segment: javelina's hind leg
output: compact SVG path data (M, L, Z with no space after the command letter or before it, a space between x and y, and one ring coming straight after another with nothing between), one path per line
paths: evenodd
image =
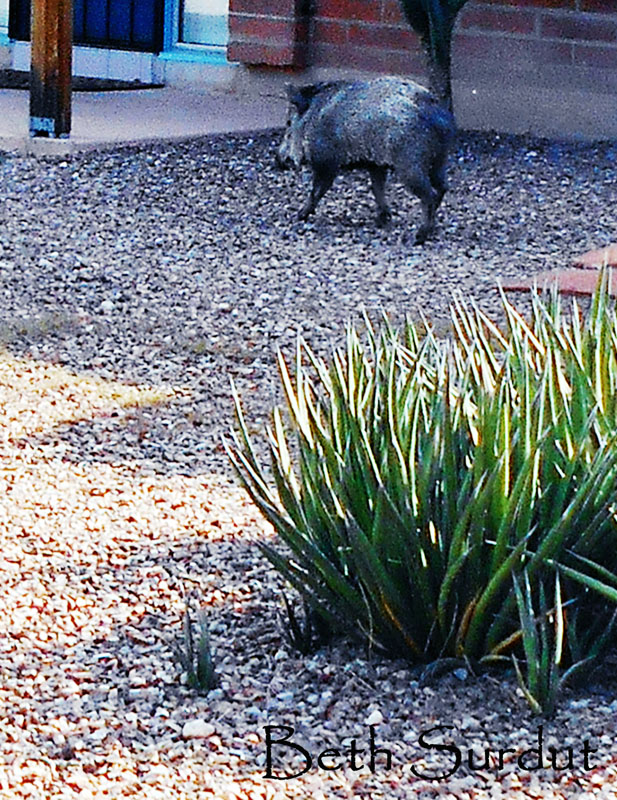
M429 176L433 187L437 193L437 198L435 206L435 210L439 207L447 190L446 169L445 159L440 159L432 165Z
M411 192L419 198L422 204L423 217L422 222L416 233L414 243L417 244L423 244L432 233L434 228L435 213L441 198L438 191L434 188L429 179L423 175L414 175L406 178L405 183Z
M373 166L369 168L369 172L371 183L371 188L377 204L379 212L377 218L377 223L378 227L385 227L389 222L391 217L391 213L388 207L385 196L385 189L387 174L387 168L378 166Z
M327 171L313 172L313 181L311 191L308 199L298 214L299 220L306 220L315 210L318 203L331 186L336 176L336 172Z
M422 223L417 229L414 240L414 244L420 245L424 244L429 236L431 236L434 230L434 225L436 206L437 202L436 198L436 194L433 189L433 198L429 200L422 198L422 206L423 216Z

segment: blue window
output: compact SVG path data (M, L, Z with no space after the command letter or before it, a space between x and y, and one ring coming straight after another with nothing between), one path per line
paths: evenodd
M179 33L178 38L179 42L189 44L198 44L212 46L226 46L228 39L228 0L180 0L179 19Z

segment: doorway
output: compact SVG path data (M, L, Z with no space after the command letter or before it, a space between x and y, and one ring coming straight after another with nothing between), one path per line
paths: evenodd
M8 27L9 5L9 0L0 0L0 34L6 33Z

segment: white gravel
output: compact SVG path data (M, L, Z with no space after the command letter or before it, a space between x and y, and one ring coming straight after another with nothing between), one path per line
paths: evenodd
M226 137L41 160L12 156L0 158L0 344L0 564L0 798L283 798L288 797L617 798L615 658L591 678L591 685L566 692L555 720L534 720L509 674L474 676L462 669L422 687L414 670L343 641L305 658L290 650L280 630L281 582L257 551L256 538L273 535L232 479L220 439L233 420L229 379L233 377L246 401L251 428L260 427L277 392L273 352L292 347L298 330L322 353L338 341L345 322L365 306L375 318L384 310L395 321L421 312L444 327L452 290L473 293L487 310L497 309L496 280L565 265L578 253L616 241L617 144L570 145L493 135L463 135L452 158L451 181L436 239L419 249L404 241L418 217L417 203L393 186L394 221L389 230L377 230L365 176L344 175L307 224L294 221L308 186L297 174L276 172L272 162L273 136ZM168 641L180 634L186 601L207 608L219 682L210 694L201 697L182 686ZM295 740L316 755L328 747L341 751L322 760L332 771L313 766L304 777L283 781L266 777L265 725L290 725ZM426 775L453 766L454 750L429 753L419 745L419 735L438 725L453 725L442 740L479 766L486 746L493 750L489 769L464 765L447 779L432 782ZM543 725L543 768L515 761L525 748L537 746L539 725ZM369 730L374 723L377 746L391 750L392 765L378 755L374 775L368 767ZM551 744L564 759L573 747L573 769L553 770L549 762ZM363 769L348 755L354 737ZM275 752L274 772L285 765L281 746ZM498 766L498 749L509 747L502 770ZM585 740L594 751L583 764Z

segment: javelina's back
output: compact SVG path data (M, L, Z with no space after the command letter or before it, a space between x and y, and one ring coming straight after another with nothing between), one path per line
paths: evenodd
M440 104L428 90L413 81L384 77L370 81L358 82L339 82L328 85L316 97L307 114L304 136L305 154L309 162L323 157L329 160L336 154L336 160L341 167L366 164L382 165L396 170L399 159L423 161L436 151L448 147L454 130L451 114Z

